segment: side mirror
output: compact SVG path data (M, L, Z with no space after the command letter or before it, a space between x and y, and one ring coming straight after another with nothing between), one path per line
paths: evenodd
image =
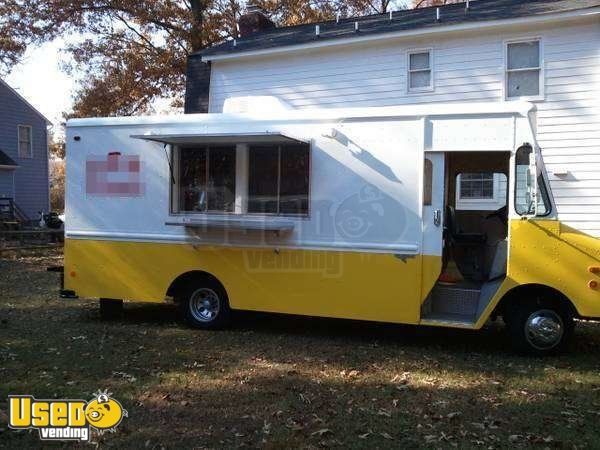
M516 151L516 188L515 203L518 214L524 219L529 219L537 216L537 197L538 183L536 157L536 153L530 144L524 144Z
M535 151L532 151L529 157L529 165L527 175L528 179L527 183L528 189L529 205L529 215L533 217L537 216L538 202L538 179L537 160Z

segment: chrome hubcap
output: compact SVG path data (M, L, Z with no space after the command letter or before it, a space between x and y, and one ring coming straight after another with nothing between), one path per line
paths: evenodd
M202 288L195 291L191 296L189 304L190 312L195 319L202 322L209 322L215 319L220 310L220 300L216 292L208 288Z
M564 325L560 315L551 310L539 310L530 315L525 324L525 336L530 345L539 350L548 350L553 348L559 344L564 334Z

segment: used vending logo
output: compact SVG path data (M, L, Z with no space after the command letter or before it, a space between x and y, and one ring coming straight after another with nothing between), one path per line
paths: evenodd
M61 441L66 440L89 441L92 429L100 435L107 431L114 432L124 417L128 416L127 412L117 400L111 397L111 392L98 390L91 401L58 399L46 400L39 400L27 395L9 395L9 427L16 430L23 429L38 429L41 440L50 440Z

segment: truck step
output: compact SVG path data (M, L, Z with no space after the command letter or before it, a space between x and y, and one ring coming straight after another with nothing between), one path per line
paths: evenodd
M433 289L423 307L422 314L423 319L441 321L474 322L478 309L481 290L476 287L438 284Z

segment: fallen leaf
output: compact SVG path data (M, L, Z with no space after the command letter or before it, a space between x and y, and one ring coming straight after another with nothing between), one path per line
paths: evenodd
M515 443L522 439L524 437L521 435L510 435L508 439L510 443Z
M382 416L391 417L391 412L382 408L378 411L377 415Z
M311 436L322 436L329 433L333 433L332 432L330 429L324 428L326 429L321 429L312 433L311 432Z

